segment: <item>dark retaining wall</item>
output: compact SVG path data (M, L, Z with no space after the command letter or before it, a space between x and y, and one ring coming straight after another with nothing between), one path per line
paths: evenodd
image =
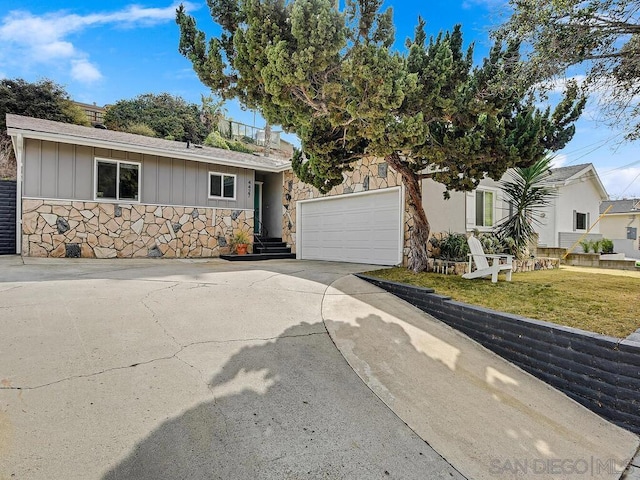
M629 340L622 340L597 334L470 305L452 300L448 297L435 294L433 290L383 280L363 275L357 276L388 291L471 337L487 348L564 393L589 409L616 424L640 435L640 343Z

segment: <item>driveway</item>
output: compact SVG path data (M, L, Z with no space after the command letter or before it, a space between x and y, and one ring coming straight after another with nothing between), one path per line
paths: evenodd
M370 269L366 266L318 262L280 261L245 264L220 261L156 260L40 260L0 256L0 479L288 479L463 478L372 393L352 370L330 339L322 320L323 299L330 284L348 273Z

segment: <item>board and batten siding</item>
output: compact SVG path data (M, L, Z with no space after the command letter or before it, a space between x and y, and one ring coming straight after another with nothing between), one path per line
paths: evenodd
M149 204L209 207L218 208L253 209L253 170L158 156L129 152L46 141L27 139L25 147L25 159L23 171L25 197L70 200L94 201L94 172L95 158L130 161L142 164L141 181L141 203ZM208 198L208 184L209 172L236 174L236 200L216 200Z

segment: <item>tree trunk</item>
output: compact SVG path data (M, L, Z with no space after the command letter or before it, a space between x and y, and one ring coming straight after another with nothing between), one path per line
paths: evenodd
M415 272L419 272L427 270L428 264L428 255L427 244L430 232L430 226L422 204L421 182L419 174L413 171L400 157L397 152L385 158L390 167L397 172L400 173L408 195L409 213L413 219L413 225L409 227L409 243L408 268Z

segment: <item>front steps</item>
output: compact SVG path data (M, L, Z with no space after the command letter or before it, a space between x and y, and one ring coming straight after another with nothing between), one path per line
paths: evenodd
M282 238L270 237L262 237L254 236L253 253L244 255L232 254L228 254L220 255L220 258L229 261L254 261L276 259L295 259L296 257L295 253L291 253L291 248L286 246L286 243L282 241Z

